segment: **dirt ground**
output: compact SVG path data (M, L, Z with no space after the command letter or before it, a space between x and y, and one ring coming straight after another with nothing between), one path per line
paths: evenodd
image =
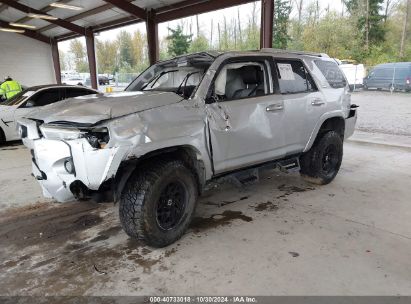
M410 190L411 146L407 145L407 136L388 130L398 141L382 144L363 141L357 138L346 143L342 168L335 181L327 186L313 186L303 181L298 175L270 171L263 175L259 183L240 189L232 185L222 185L205 193L199 202L195 217L188 233L178 242L164 249L150 248L128 238L121 229L118 219L118 205L81 202L58 204L43 199L38 185L30 175L30 163L27 149L17 144L0 148L0 268L0 295L239 295L411 295L411 225ZM371 100L376 98L373 93L355 93L362 110L374 107ZM360 128L368 123L364 118L372 114L366 113L359 121ZM407 111L411 112L411 102Z

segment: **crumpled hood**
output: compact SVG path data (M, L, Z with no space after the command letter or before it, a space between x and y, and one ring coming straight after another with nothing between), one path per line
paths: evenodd
M0 115L5 114L7 112L12 112L18 107L16 106L11 106L1 105L0 103Z
M125 92L89 95L68 99L40 108L29 113L26 118L41 120L46 123L55 122L72 122L82 124L94 124L100 121L114 118L159 107L176 103L183 99L176 94L171 92L165 92L147 91L145 92Z

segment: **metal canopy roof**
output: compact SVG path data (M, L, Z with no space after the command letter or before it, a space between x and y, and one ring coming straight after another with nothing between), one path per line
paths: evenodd
M154 18L155 22L159 23L190 16L228 7L255 1L255 0L144 0L53 0L0 0L0 27L4 27L20 29L9 25L9 21L37 26L34 30L26 29L24 35L46 42L55 41L61 41L86 35L91 32L96 32L145 21L149 18ZM81 6L82 10L78 11L50 6L54 2ZM27 17L28 13L47 14L58 18L55 20L46 20Z

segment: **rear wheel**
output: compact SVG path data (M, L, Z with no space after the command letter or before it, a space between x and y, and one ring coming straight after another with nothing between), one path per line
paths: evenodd
M178 240L184 233L188 227L195 209L197 197L197 186L195 178L192 172L186 167L182 161L176 160L171 161L162 161L152 162L139 169L131 176L124 189L121 196L119 209L120 219L123 228L128 235L144 242L153 247L164 247Z
M341 137L336 131L329 131L321 136L316 142L312 148L300 158L301 174L306 180L312 183L323 185L330 183L337 175L342 162L343 152L343 142Z

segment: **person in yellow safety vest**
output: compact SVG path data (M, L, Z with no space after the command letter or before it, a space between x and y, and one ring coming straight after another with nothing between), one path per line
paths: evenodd
M22 91L21 85L16 81L14 80L9 76L7 76L4 81L0 86L0 96L2 96L7 100L14 96Z

